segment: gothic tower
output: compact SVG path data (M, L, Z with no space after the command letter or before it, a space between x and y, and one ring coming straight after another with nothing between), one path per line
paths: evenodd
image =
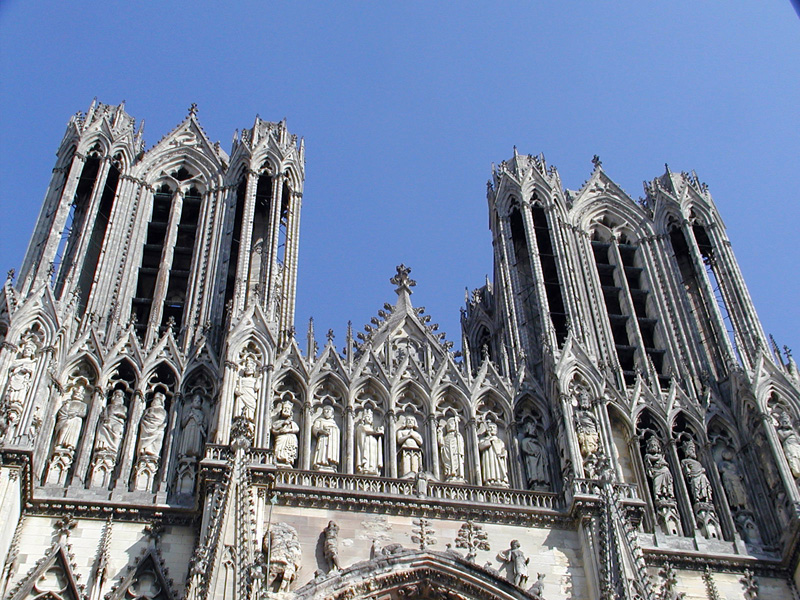
M762 330L713 198L695 174L667 172L645 185L645 197L633 200L611 180L596 157L590 178L579 191L564 190L558 172L541 157L515 155L494 167L487 191L494 256L494 277L466 297L459 352L412 298L416 283L402 263L390 280L397 298L384 304L360 333L349 329L338 349L331 331L320 350L311 323L303 352L293 329L305 147L282 123L256 122L234 135L230 155L206 137L193 105L185 119L151 148L124 107L96 103L70 119L29 248L17 279L12 272L0 291L0 516L0 593L11 600L54 600L483 599L491 600L789 598L796 593L800 531L800 380L796 364Z

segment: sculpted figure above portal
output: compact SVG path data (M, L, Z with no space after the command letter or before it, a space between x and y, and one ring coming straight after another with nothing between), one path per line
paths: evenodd
M399 477L413 477L422 470L423 462L423 439L421 435L418 431L418 424L415 416L409 414L398 417L396 438L399 456L398 473Z
M374 414L372 409L366 408L358 420L356 428L356 470L359 474L372 475L380 475L383 467L383 427L374 427Z
M273 419L271 428L271 432L273 436L273 454L276 465L283 467L293 467L298 455L298 439L299 427L294 421L294 415L292 402L287 399L279 403L277 415Z
M334 419L334 411L333 407L329 405L325 405L322 410L322 414L315 420L312 426L312 434L316 439L316 446L313 457L313 468L317 470L337 472L339 466L340 446L340 430Z

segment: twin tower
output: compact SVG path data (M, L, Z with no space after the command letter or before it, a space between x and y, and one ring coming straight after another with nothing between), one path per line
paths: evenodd
M348 330L343 347L317 346L312 330L302 351L295 335L294 314L304 167L304 145L281 124L261 121L235 134L230 155L206 138L192 106L185 120L149 150L124 107L97 103L70 119L24 264L0 292L0 518L9 525L0 532L0 592L12 600L271 598L653 598L788 598L794 591L800 534L800 375L791 356L764 335L711 195L695 174L667 172L644 185L644 197L634 201L607 176L599 159L581 190L567 191L542 156L518 155L493 167L487 191L494 255L494 279L466 296L459 352L411 299L415 283L403 264L391 279L397 299L384 305L361 333Z

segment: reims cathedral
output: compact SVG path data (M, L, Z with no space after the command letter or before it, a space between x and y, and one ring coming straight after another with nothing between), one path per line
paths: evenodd
M466 298L458 350L414 302L411 268L368 275L388 279L385 302L363 329L317 347L313 331L296 333L294 320L305 146L284 124L260 120L236 133L229 153L207 139L193 105L184 121L148 150L125 107L96 103L70 119L24 262L8 275L0 295L0 590L8 600L312 600L793 599L800 561L800 377L796 363L762 329L710 191L694 173L667 172L646 183L643 197L634 201L611 180L597 157L589 180L577 191L567 190L543 157L517 154L492 168L487 194L494 261L493 278Z

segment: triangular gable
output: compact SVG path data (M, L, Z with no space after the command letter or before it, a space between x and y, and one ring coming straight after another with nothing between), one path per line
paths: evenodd
M377 379L382 382L385 386L389 387L389 378L381 360L368 344L367 352L363 352L358 361L352 379L356 380L363 377L369 377Z
M464 389L468 389L469 385L458 367L449 354L443 361L433 379L433 387L452 385Z
M25 600L44 597L56 600L81 600L85 598L83 586L79 584L75 572L75 566L70 557L70 551L65 542L61 541L54 544L47 553L11 591L7 596L8 600Z
M319 375L336 374L343 382L349 382L350 377L342 360L331 342L325 345L321 354L311 370L312 377Z
M113 588L105 597L109 600L126 600L130 598L138 598L145 597L151 600L174 600L177 596L173 588L173 581L167 578L165 565L159 549L151 545L142 556L137 559L133 566L129 567L129 572L125 575L120 583Z
M153 347L146 359L147 363L161 362L165 361L170 362L177 367L178 372L182 371L186 361L182 353L175 342L174 336L171 330L168 330Z
M284 369L294 370L303 378L309 377L309 370L305 359L302 354L295 338L293 336L276 360L276 371Z
M134 331L133 327L129 327L109 351L107 358L108 363L114 362L117 357L125 357L130 358L133 363L140 366L144 363L144 358L142 349L139 340Z

